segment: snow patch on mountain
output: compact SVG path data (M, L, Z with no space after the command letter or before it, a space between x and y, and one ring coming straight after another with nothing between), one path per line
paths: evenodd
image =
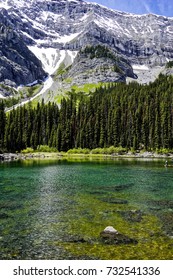
M49 35L54 37L51 37L53 38L47 37L47 39L35 39L35 41L37 45L46 44L56 43L65 44L73 40L79 36L80 34L81 33L76 33L68 35L61 36L57 34L56 33L56 37L55 34L46 32L46 35L49 36Z
M81 34L79 33L75 33L73 34L62 36L60 37L55 40L53 40L53 42L64 43L70 42L70 41L74 39Z
M73 61L76 56L77 52L68 50L69 51L64 50L60 50L53 48L46 48L35 46L29 46L29 48L42 63L44 70L50 75L52 75L58 68L61 63L65 58L68 55L70 58L69 64L73 63Z
M8 3L10 1L7 0L6 1L0 2L0 8L9 9L10 7Z
M132 65L133 70L149 70L149 67L146 65Z
M154 30L149 26L148 25L148 30L150 33L154 33Z
M104 18L101 16L97 16L97 17L94 21L97 25L103 28L107 28L108 30L113 29L111 30L118 29L122 31L122 32L124 31L122 27L121 27L117 21L107 17L108 18Z
M28 47L42 63L44 69L49 75L53 74L58 67L60 59L63 55L64 58L65 54L65 51L61 51L57 49L51 48L41 48L35 45L36 46L30 46Z
M5 99L5 98L1 93L0 95L0 99Z
M168 32L172 34L173 34L173 27L172 26L168 26L166 30Z
M77 55L78 51L73 51L67 50L67 53L70 58L71 56L71 62L72 64L74 60Z
M138 31L132 24L131 27L134 31L137 35L138 33Z
M40 48L36 46L29 46L30 50L41 60L43 65L45 69L49 74L49 75L44 82L43 88L34 96L29 99L24 101L19 104L14 106L16 108L20 106L28 103L28 102L33 100L39 96L43 95L45 92L49 90L54 83L54 81L51 75L52 74L57 70L63 61L68 57L69 61L68 62L69 64L73 63L74 60L78 52L77 51L63 50L58 50L51 48L46 48L48 49L42 48ZM32 83L35 84L36 81ZM32 85L31 83L30 86ZM0 97L1 99L1 94Z

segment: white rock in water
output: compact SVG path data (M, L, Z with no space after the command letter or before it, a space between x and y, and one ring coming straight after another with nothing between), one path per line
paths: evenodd
M119 232L115 229L113 229L115 228L111 226L107 226L104 230L103 232L106 233L112 233L116 234Z

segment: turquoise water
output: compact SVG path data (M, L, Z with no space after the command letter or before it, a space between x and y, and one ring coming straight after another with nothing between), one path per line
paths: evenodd
M173 168L164 168L164 161L125 160L115 159L116 160L95 161L97 160L71 161L64 160L9 162L11 163L0 163L0 259L173 259ZM108 225L114 226L120 233L137 240L137 244L129 244L111 245L103 244L100 239L100 232Z

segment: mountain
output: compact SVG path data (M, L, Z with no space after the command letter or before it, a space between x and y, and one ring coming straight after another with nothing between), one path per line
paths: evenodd
M70 79L70 85L76 84L95 83L99 81L125 81L127 77L135 78L140 81L140 74L144 80L144 73L150 80L150 76L155 75L161 71L160 67L164 66L168 61L173 60L173 18L169 18L152 14L142 15L136 15L112 10L97 4L87 2L80 0L28 0L27 2L23 0L4 1L0 0L0 21L6 28L10 28L22 46L19 48L27 50L24 57L29 72L28 79L21 79L17 78L14 82L18 85L24 80L23 84L31 83L35 80L44 78L45 72L54 76L54 80L50 75L50 81L49 85L55 89L55 83L64 85L64 80ZM108 56L105 60L105 52L97 58L97 54L91 60L91 54L84 51L88 46L95 48L95 52L99 46L106 47ZM62 76L57 76L60 74L59 67L66 71L63 74L63 81L61 81ZM6 48L18 52L15 48L7 45ZM2 77L14 81L8 74ZM7 54L1 53L4 59L8 58ZM43 70L40 66L38 59L42 62ZM15 77L21 76L16 73Z
M31 83L32 81L42 79L46 74L42 68L41 62L39 61L27 47L26 45L17 34L14 30L0 23L0 82L5 81L6 84L12 86ZM2 20L1 13L0 15Z
M146 0L138 1L140 0L130 0L126 1L118 0L107 0L106 2L106 6L116 10L118 10L130 13L141 14L151 13L159 15L164 15L168 17L170 17L173 15L172 10L173 12L173 4L172 0ZM97 3L105 5L105 0L97 0L97 2ZM95 0L89 0L89 2L96 2Z

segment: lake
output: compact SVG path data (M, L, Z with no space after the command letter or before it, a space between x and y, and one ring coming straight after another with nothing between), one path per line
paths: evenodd
M164 160L121 159L107 160L96 160L30 160L14 162L0 162L0 259L57 259L61 260L74 259L99 259L103 260L124 259L173 259L173 168L164 168ZM112 226L122 234L137 241L133 244L105 244L100 237L100 233L106 226Z

